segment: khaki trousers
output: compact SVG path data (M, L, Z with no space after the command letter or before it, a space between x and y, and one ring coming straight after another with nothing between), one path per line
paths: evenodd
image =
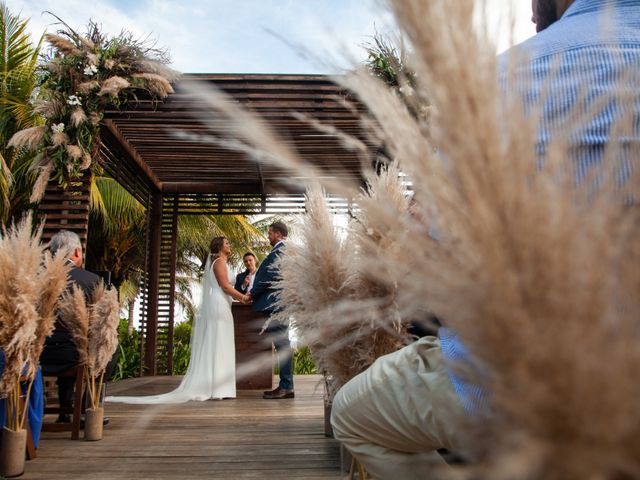
M371 367L345 384L337 393L333 402L331 420L335 435L362 464L375 480L404 480L429 478L429 471L446 463L434 450L441 448L452 448L456 434L452 418L457 415L464 415L464 410L455 394L443 362L439 339L435 337L425 337L397 352L378 358Z

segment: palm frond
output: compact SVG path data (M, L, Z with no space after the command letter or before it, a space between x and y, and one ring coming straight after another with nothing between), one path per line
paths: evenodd
M91 206L92 212L100 218L107 232L112 232L120 228L124 225L142 222L144 217L145 211L143 206L132 196L116 181L109 177L102 176L100 177L95 177L95 188L91 188Z

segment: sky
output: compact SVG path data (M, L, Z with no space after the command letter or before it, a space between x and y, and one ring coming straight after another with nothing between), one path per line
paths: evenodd
M369 41L376 30L385 33L395 32L392 16L377 0L184 0L180 1L156 0L4 0L10 10L29 20L29 28L33 36L39 38L43 31L54 32L59 28L54 17L44 12L51 11L77 31L83 31L90 18L103 26L103 32L116 35L123 29L130 31L138 38L148 37L157 41L157 45L168 48L175 70L186 73L335 73L366 57L361 45ZM513 9L516 21L514 38L519 42L535 33L530 18L530 2L526 0L488 0L488 16L500 34L498 52L508 47L510 38L504 21Z

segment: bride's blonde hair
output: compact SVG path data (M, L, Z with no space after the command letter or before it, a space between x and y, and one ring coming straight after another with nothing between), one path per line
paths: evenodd
M220 256L220 252L224 244L224 240L228 237L222 236L214 237L211 242L210 247L210 251L209 253L211 257L211 262Z

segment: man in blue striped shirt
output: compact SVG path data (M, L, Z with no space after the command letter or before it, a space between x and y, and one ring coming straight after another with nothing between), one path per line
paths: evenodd
M533 0L533 19L539 34L516 47L501 59L505 72L513 54L527 57L527 64L517 70L514 83L505 85L508 96L516 93L540 118L538 148L539 159L544 162L544 153L554 141L568 140L572 159L575 163L575 182L579 183L588 178L597 183L597 176L591 177L592 169L600 165L606 147L611 141L611 127L615 120L626 117L635 119L631 131L627 132L622 147L637 145L640 140L640 82L635 72L640 71L640 0ZM450 419L481 408L485 394L476 386L467 384L455 375L449 366L471 363L466 350L455 331L442 327L438 338L427 337L397 352L380 358L367 370L346 384L334 398L332 419L335 435L365 466L375 479L422 479L437 461L435 449L455 447L456 436L465 433L456 431ZM578 105L583 106L589 120L576 129L571 129ZM617 171L622 182L628 174L623 160ZM615 91L617 98L610 98Z

